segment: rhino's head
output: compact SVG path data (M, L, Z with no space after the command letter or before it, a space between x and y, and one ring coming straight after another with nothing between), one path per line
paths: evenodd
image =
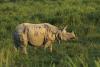
M76 39L75 33L73 32L67 32L66 29L68 27L66 27L60 32L59 36L61 40L66 40L64 41Z

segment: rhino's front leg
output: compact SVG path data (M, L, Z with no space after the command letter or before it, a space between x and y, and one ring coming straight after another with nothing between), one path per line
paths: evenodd
M49 47L50 48L50 52L52 52L52 44L51 43L53 42L49 41L45 44L44 50L45 49Z
M52 52L52 43L50 46L50 52Z

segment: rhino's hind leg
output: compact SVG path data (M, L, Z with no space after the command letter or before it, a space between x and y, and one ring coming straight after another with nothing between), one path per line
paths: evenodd
M24 35L26 34L22 34L21 37L20 41L21 41L20 47L20 51L24 54L27 54L27 44L28 46L27 36Z
M24 54L27 54L27 51L26 46L22 45L20 47L20 52Z
M26 43L25 41L21 43L20 48L19 48L21 53L26 54L27 54L27 41Z

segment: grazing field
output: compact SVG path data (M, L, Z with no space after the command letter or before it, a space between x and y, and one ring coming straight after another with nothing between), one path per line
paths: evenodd
M100 67L100 0L0 0L0 67ZM20 52L16 52L14 49L14 44L12 38L12 34L14 31L16 26L21 23L25 23L23 22L36 23L46 23L44 22L50 23L62 29L66 25L68 25L68 27L67 31L72 32L70 31L75 31L75 33L78 38L78 40L70 41L66 41L68 42L63 41L59 44L58 42L55 42L53 47L53 51L52 53L47 50L49 49L45 50L42 48L38 48L30 46L28 46L28 54L26 55L21 54Z

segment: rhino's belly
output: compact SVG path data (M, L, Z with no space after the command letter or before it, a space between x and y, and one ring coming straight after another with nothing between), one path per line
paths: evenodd
M29 43L30 43L35 46L41 46L43 44L45 35L44 36L44 32L38 32L34 31L36 32L30 31L28 34L28 39Z
M30 43L35 46L41 46L43 44L44 38L45 37L30 37L29 39L29 43Z

